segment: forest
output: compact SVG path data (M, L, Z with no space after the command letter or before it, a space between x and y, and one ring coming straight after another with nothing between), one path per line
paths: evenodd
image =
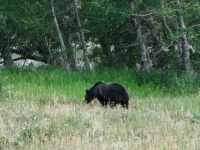
M200 0L194 0L75 0L42 0L38 1L32 0L1 0L0 11L0 122L0 149L5 150L15 149L28 150L54 149L65 150L130 150L134 149L141 150L166 150L171 149L175 150L186 149L197 150L200 146L200 111L199 107L200 101L200 27ZM130 108L126 109L118 105L114 108L102 107L99 101L95 99L89 104L84 103L86 91L99 81L121 83L126 89L129 95ZM32 63L24 65L29 60L44 64L36 68ZM23 63L18 67L19 60Z
M200 45L199 36L200 22L199 18L200 4L198 0L139 0L132 1L126 0L115 1L109 0L96 1L62 0L46 0L36 1L32 0L28 1L24 0L20 1L12 1L2 0L0 10L0 30L1 34L0 43L1 58L4 59L0 62L6 65L12 65L14 61L22 59L31 59L62 67L68 69L76 68L78 62L84 62L84 65L87 69L92 64L110 67L115 67L127 69L137 69L149 72L153 70L163 69L184 71L189 72L194 71L198 71L199 67L199 49ZM17 54L14 58L12 55Z

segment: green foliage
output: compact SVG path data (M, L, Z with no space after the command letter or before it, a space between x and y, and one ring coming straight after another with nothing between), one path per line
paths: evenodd
M135 75L135 80L139 86L144 86L149 85L151 88L156 89L158 88L162 90L164 92L162 93L168 94L173 96L184 95L193 94L197 94L199 90L200 86L200 79L198 74L194 73L189 74L183 73L181 73L181 74L176 71L157 70L155 70L150 73L144 72L137 72Z
M0 78L0 103L2 103L5 99L5 94L6 96L4 87L5 86L5 82L4 78ZM2 75L1 69L0 71L0 75Z
M91 88L97 81L112 82L117 82L123 84L127 89L131 97L145 97L149 95L159 95L168 96L166 95L175 96L193 94L198 93L200 80L198 75L194 74L188 76L183 73L179 75L176 71L172 72L173 71L155 70L150 73L138 71L125 70L118 68L98 68L94 71L87 71L87 70L67 72L59 68L48 66L49 67L44 67L34 70L30 68L24 69L10 68L6 68L2 69L2 78L6 83L4 90L4 99L15 97L15 101L25 96L31 100L37 103L39 107L50 104L54 105L58 103L62 104L71 103L79 103L84 101L85 90ZM23 91L24 93L19 92ZM57 97L56 99L53 97Z
M146 40L146 46L150 48L150 57L156 70L157 69L162 69L156 65L159 60L155 55L159 50L156 43L152 42L153 37L150 32L148 18L150 13L154 22L157 38L160 43L162 48L166 48L166 55L163 56L166 61L164 65L172 64L175 67L181 56L178 51L174 52L174 47L177 47L177 41L182 33L177 26L177 16L182 14L186 28L188 43L196 50L198 50L200 46L198 38L200 29L198 25L199 19L198 15L199 11L199 2L194 0L190 1L182 2L178 9L176 5L168 0L163 1L159 0L150 1L146 0L133 1L122 0L108 1L110 0L98 1L100 0L90 1L86 0L78 3L81 9L78 9L82 23L82 27L85 37L85 42L92 42L99 46L91 49L90 60L100 62L101 65L114 67L120 65L125 64L130 68L134 68L136 63L140 62L140 50L137 41L136 28L131 24L131 20L138 16L142 29L142 36L144 36ZM17 48L17 53L29 58L41 60L50 64L49 58L51 53L52 57L57 59L60 53L60 48L53 21L49 1L45 0L37 1L29 1L23 0L19 2L14 1L2 0L0 11L0 29L1 35L0 40L1 44L0 48L5 47L9 49ZM78 27L72 1L55 0L54 3L57 20L67 48L68 59L71 60L75 49L80 50ZM192 64L194 69L198 68L199 57L195 51L194 54L190 55ZM166 24L171 32L169 34L163 23L162 16L165 18ZM137 3L137 7L132 8L131 4L135 5ZM76 48L72 46L76 43ZM111 45L115 48L111 50ZM32 56L37 56L36 58Z
M1 77L0 82L0 100L2 98L3 90L3 79Z

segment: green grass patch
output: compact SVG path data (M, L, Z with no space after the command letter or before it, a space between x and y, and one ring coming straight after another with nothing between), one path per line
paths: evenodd
M121 70L113 68L98 69L94 71L88 71L84 70L80 71L66 71L59 68L49 66L47 67L42 67L38 69L29 68L25 69L20 69L15 67L11 68L7 68L1 69L0 90L1 102L13 98L13 101L19 100L24 97L30 100L35 100L42 104L53 103L57 102L62 103L78 103L84 100L85 90L93 86L97 81L112 82L117 82L123 84L127 89L130 97L136 97L143 98L153 96L181 96L186 95L197 94L199 90L200 82L199 77L193 74L189 76L183 75L178 76L176 72L156 71L152 72L151 74L137 71L125 70ZM53 99L56 95L57 100Z

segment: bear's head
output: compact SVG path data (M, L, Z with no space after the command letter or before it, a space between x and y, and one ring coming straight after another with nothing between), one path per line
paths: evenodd
M85 101L84 102L88 104L90 102L94 99L94 94L92 94L92 92L88 90L86 90Z

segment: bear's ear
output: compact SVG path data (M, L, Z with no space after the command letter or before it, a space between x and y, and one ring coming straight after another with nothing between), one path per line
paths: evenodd
M89 92L90 91L86 89L86 93L88 94Z

